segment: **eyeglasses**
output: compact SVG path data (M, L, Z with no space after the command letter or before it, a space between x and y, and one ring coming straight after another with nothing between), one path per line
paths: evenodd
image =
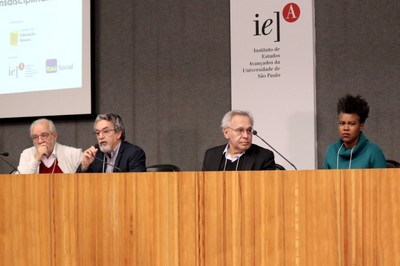
M34 135L32 136L32 140L36 142L36 141L40 140L38 139L40 138L45 141L49 138L49 136L53 134L54 133L45 133L47 132L43 133L39 135Z
M252 129L251 127L246 129L244 128L238 128L234 129L230 127L227 127L230 129L234 131L239 135L243 135L245 132L250 135L251 135L253 131L253 127Z
M115 129L102 129L104 130L96 131L94 133L98 138L100 135L101 134L105 135L103 136L108 136L112 133L111 132L115 131Z

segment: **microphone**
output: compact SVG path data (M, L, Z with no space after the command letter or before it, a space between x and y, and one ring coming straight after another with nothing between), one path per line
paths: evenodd
M267 145L274 151L278 154L287 162L292 166L293 166L296 171L297 169L293 163L292 163L287 159L280 153L269 144L261 137L259 136L257 131L253 129L253 135L255 135L257 137Z
M2 160L11 167L12 167L13 170L10 173L10 174L14 172L16 172L20 173L16 167L14 166L4 158L1 156L7 156L5 157L9 156L9 153L7 152L2 152L4 153L0 153L0 159Z
M108 165L109 165L120 172L122 172L121 169L114 165L110 163L105 160L99 158L95 156L94 157L95 159L100 161ZM93 146L97 149L99 149L99 144L97 143ZM104 172L104 169L103 170Z

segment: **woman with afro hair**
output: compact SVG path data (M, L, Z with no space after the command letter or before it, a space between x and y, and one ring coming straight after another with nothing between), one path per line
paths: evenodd
M384 168L386 168L386 160L382 151L378 146L367 139L363 132L365 121L367 119L369 112L369 106L365 99L360 96L353 96L348 94L341 98L340 98L337 104L338 121L338 128L340 139L335 143L329 145L326 152L323 168L328 169Z

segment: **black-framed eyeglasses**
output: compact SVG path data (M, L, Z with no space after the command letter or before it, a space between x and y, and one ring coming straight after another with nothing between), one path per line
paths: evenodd
M253 131L253 128L249 127L250 128L240 128L242 127L234 129L230 127L227 127L230 129L234 131L239 135L243 135L246 131L246 133L251 135Z
M105 135L103 136L108 136L112 133L111 132L115 131L115 129L107 129L107 128L99 131L95 131L94 133L98 138L100 135L101 134Z
M32 136L32 140L36 142L36 141L40 140L38 139L40 138L45 141L49 138L49 136L53 134L54 133L50 133L44 132L44 133L39 134L41 135L34 135Z

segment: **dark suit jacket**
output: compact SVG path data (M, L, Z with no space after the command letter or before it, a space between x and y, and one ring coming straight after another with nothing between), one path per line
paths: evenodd
M117 157L115 161L115 166L121 170L114 168L113 172L146 172L146 157L144 151L139 147L135 145L125 141L123 141L119 149ZM96 158L85 172L94 172L99 173L103 172L103 167L104 153L98 150L96 154ZM82 172L79 166L78 172Z
M257 145L252 144L242 157L244 161L244 165L242 170L276 170L275 166L274 155L272 151L263 148ZM220 166L221 160L226 144L225 144L207 150L204 157L202 171L218 171Z

